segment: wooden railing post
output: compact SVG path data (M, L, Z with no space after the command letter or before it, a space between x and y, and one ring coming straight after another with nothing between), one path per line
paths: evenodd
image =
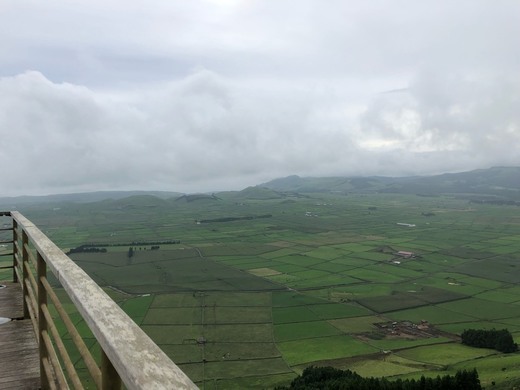
M29 299L28 292L28 275L29 259L29 255L27 247L28 247L29 239L27 234L24 229L22 232L22 262L21 266L22 270L22 280L23 304L23 315L25 319L30 317L28 306L28 297Z
M105 352L101 348L101 364L102 386L102 390L120 390L122 384L121 379Z
M40 367L41 385L43 390L49 388L49 381L53 378L49 378L47 374L47 370L44 363L49 361L49 354L44 339L44 333L47 333L47 323L43 311L43 307L47 305L47 294L41 279L46 277L46 263L38 251L37 256L37 277L38 293L38 321L39 343ZM26 247L24 245L24 252L26 251Z
M18 269L20 269L18 262L19 255L18 248L17 243L18 245L18 223L13 219L12 218L13 236L13 245L12 243L13 251L13 281L14 283L18 282L17 268ZM25 309L24 311L24 318L25 316Z

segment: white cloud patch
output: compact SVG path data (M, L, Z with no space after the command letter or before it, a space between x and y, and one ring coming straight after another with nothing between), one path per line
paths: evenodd
M123 94L109 94L74 85L53 83L36 71L0 80L0 126L11 141L9 152L0 154L0 162L6 167L13 155L20 157L14 167L6 173L14 191L24 187L34 191L44 188L56 191L98 188L136 188L140 187L179 190L220 188L219 179L229 183L233 177L237 185L253 184L258 180L292 172L312 171L316 165L336 163L340 159L339 151L348 150L348 135L341 132L341 123L327 121L326 109L313 101L313 97L299 90L283 91L274 96L225 79L209 71L202 70L182 80L156 87ZM27 183L24 173L38 169L38 175L31 174L31 181ZM8 129L17 129L15 134L8 136ZM322 126L320 133L314 130Z
M5 177L15 193L25 188L38 193L42 188L52 192L118 188L152 188L184 191L222 189L220 182L239 188L266 179L288 174L321 175L391 174L431 172L461 169L495 163L518 164L518 153L511 145L518 145L520 116L514 108L520 97L518 85L512 81L483 83L451 77L432 80L433 75L417 77L408 90L378 95L362 110L354 105L353 112L343 108L350 103L338 96L331 100L324 98L323 92L301 87L262 90L225 78L206 70L200 70L184 79L151 88L119 94L99 92L81 86L53 83L36 71L0 80L0 127L10 145L0 155Z
M515 108L520 100L520 82L518 78L497 77L489 78L482 76L477 78L454 74L448 75L429 72L418 75L411 83L409 89L381 95L374 100L362 118L362 132L360 145L372 150L381 149L385 150L392 149L416 156L420 153L429 152L424 155L439 156L437 167L431 171L457 170L494 165L517 165L520 161L517 148L520 144L520 113ZM415 169L427 171L429 166L418 163Z
M72 6L61 0L43 3L35 0L4 1L0 7L0 133L4 141L0 156L4 185L0 194L50 193L106 189L157 189L192 192L241 188L284 175L387 175L426 174L502 165L520 165L520 80L518 76L520 37L520 3L508 0L490 8L488 0L418 2L409 0L358 2L331 1L327 7L317 0L289 1L152 1L145 3L79 1Z

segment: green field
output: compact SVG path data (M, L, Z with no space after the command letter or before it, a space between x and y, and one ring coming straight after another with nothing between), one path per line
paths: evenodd
M106 245L107 253L77 253L70 256L109 294L202 389L271 388L288 382L309 365L325 365L353 369L366 376L410 377L424 374L436 376L460 368L478 367L485 383L508 384L517 373L518 353L507 357L494 351L474 349L460 345L456 336L469 327L510 329L518 339L520 328L520 215L516 206L475 204L452 196L431 197L391 194L338 195L313 192L300 197L263 199L239 198L234 193L223 193L218 201L180 202L170 199L150 208L150 200L137 197L119 201L78 204L28 206L20 210L64 250L86 243ZM390 332L393 321L430 324L426 333ZM93 351L97 348L91 334L71 305L66 306ZM156 240L179 240L154 250L146 243ZM396 255L400 251L414 252L412 259ZM240 219L241 216L270 215L264 218ZM493 368L503 364L506 370L494 373ZM2 280L10 277L9 271L1 271ZM434 216L424 217L424 211L433 211ZM404 222L416 224L412 227L397 225ZM239 219L213 222L231 216Z

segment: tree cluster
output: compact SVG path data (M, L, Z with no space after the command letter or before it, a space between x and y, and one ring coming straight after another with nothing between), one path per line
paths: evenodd
M69 254L78 253L106 253L108 249L104 248L92 247L83 246L80 246L80 247L70 249L66 254L69 255Z
M302 374L293 380L290 386L276 388L279 390L316 390L320 389L327 390L416 390L482 390L476 369L469 371L463 370L458 372L454 375L437 376L436 378L427 378L423 376L419 379L407 379L403 380L399 379L391 381L385 378L365 378L352 371L348 370L343 371L332 367L309 367L304 370Z
M106 252L106 247L136 246L166 245L171 244L179 244L182 242L179 240L169 239L167 240L141 241L134 241L127 243L90 243L84 244L74 248L70 249L67 254L71 253L92 252ZM96 248L100 250L89 250Z
M502 199L485 200L473 199L474 200L470 200L470 203L484 204L501 205L505 205L520 206L520 202L518 201Z
M504 353L510 353L518 350L518 346L515 342L511 334L507 329L497 330L495 329L487 330L467 329L461 335L462 343L466 345L474 347L495 349Z
M233 217L224 217L212 219L207 219L199 220L196 222L205 223L229 222L237 221L250 220L266 218L271 218L273 214L266 214L264 215L253 216Z

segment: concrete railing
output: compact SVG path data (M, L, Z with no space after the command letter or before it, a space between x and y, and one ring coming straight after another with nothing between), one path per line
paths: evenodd
M111 298L98 285L31 222L18 212L0 212L0 215L13 217L13 279L22 283L24 302L24 317L31 318L37 337L40 353L40 369L43 389L51 388L83 388L82 381L78 374L56 326L55 319L62 321L81 356L96 386L102 389L120 389L123 382L127 389L197 389L195 385ZM98 365L62 305L47 278L48 268L57 279L96 338L101 349L100 365Z

